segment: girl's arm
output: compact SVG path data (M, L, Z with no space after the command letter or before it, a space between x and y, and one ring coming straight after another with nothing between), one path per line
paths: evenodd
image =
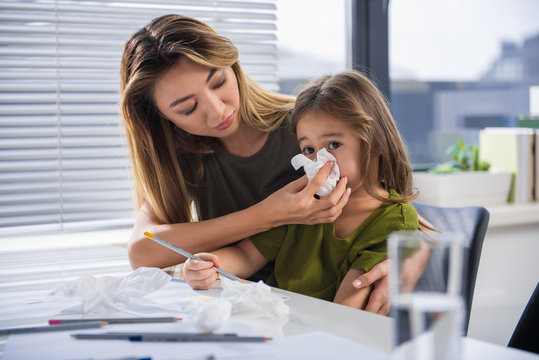
M205 290L210 288L218 277L217 266L241 278L245 278L253 274L264 266L268 261L258 250L249 238L237 245L220 249L212 253L199 253L195 255L207 261L201 261L192 259L188 259L185 263L183 271L186 280L192 288L199 290Z
M356 289L373 288L365 310L371 312L383 315L387 315L390 309L389 288L388 273L389 275L390 260L387 259L375 265L369 272L368 272L353 280L353 285ZM426 267L430 258L431 251L425 246L424 246L407 259L407 266L402 280L408 288L413 289Z
M359 309L364 309L367 303L370 293L370 287L365 287L359 290L353 287L352 283L354 279L366 272L364 270L356 269L349 269L349 270L343 279L338 289L333 302Z
M155 215L154 211L147 203L143 204L136 217L134 227L128 247L128 254L132 267L149 266L163 268L181 263L185 261L184 257L143 236L145 231L152 233L175 245L192 253L212 251L255 234L268 230L273 227L291 223L309 224L333 222L340 214L348 199L349 193L346 188L346 178L342 179L330 196L318 200L314 198L314 194L324 182L332 169L327 163L319 172L308 185L306 176L292 182L260 202L246 209L213 219L189 223L161 224Z

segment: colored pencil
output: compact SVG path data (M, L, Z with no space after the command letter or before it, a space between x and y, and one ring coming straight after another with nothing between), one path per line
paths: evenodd
M40 326L19 327L13 328L6 328L0 329L0 335L12 334L29 333L56 331L79 329L96 328L104 326L108 324L108 323L101 321L93 321L91 322L79 323L67 324L63 324L51 326L50 325Z
M181 318L173 317L140 317L136 318L82 318L60 319L52 319L48 321L49 325L69 324L76 323L83 323L95 321L99 321L106 322L110 324L116 324L139 323L153 323L174 322L181 321Z
M153 341L158 342L262 342L270 340L272 338L256 336L238 336L234 334L217 334L179 333L115 333L87 334L84 333L80 334L72 334L72 338L81 339L120 340L125 340L141 342L149 342Z
M187 251L177 247L170 243L160 238L149 232L145 232L144 235L149 238L166 247L188 258L197 260L202 261L206 261L196 256ZM236 276L220 268L217 268L217 272L230 279L236 281L240 281L240 279Z
M149 356L140 357L138 356L123 356L125 357L120 357L108 358L108 357L105 359L101 358L99 359L95 358L91 358L77 359L75 360L151 360L153 359Z

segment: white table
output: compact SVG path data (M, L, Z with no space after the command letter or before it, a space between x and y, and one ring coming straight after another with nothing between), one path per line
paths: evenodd
M290 305L292 314L290 321L284 328L285 335L308 332L314 329L326 331L352 340L360 344L368 346L387 353L391 353L392 345L393 319L387 317L373 314L332 303L278 289L275 291L291 296L287 303ZM513 359L517 360L534 359L539 359L538 355L470 338L466 336L463 340L463 360L492 359ZM314 314L324 314L318 317Z
M287 297L286 303L290 308L289 320L282 328L282 336L267 344L254 345L238 344L229 344L216 346L206 345L204 352L214 353L217 359L296 359L304 358L313 359L342 358L389 359L392 345L392 318L373 314L325 301L278 289L273 290ZM111 341L92 341L76 340L69 337L70 332L10 336L4 344L5 355L0 356L0 360L15 359L40 359L71 360L87 358L106 359L130 354L143 355L151 355L154 360L191 359L200 359L200 346L196 344L168 343L134 343ZM44 323L49 319L58 316L58 309L71 309L69 316L76 316L72 304L59 304L39 302L55 286L51 283L33 289L10 287L11 290L0 293L0 326L26 325L32 323ZM485 358L494 359L539 359L536 355L465 337L463 347L465 360ZM185 290L191 291L185 283L175 281L165 290L159 290L151 295L158 299L162 295L167 298ZM105 350L108 356L102 355ZM222 353L229 357L221 357Z

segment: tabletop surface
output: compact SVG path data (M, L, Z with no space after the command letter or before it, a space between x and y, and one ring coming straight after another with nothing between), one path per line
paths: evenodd
M198 344L158 343L135 344L127 342L103 340L91 341L72 339L69 335L74 331L13 335L0 337L3 352L0 359L60 359L73 360L87 358L102 359L123 358L127 355L145 356L151 355L152 359L209 359L211 354L216 359L295 359L300 358L319 359L349 357L354 354L364 354L356 358L375 359L389 359L392 346L392 319L306 296L278 289L271 289L273 293L279 294L290 309L287 321L283 323L266 318L257 318L252 314L233 314L223 331L233 331L250 335L256 334L274 336L274 340L265 344L212 344L202 347ZM4 287L0 293L0 327L45 324L48 319L78 317L82 316L81 297L63 298L54 298L49 294L62 282L50 280L54 271L49 269L49 280L34 281L28 286L24 286L24 281ZM196 292L183 282L173 279L156 291L138 301L134 301L126 308L132 316L178 315L184 310L177 300L196 297L213 297L220 291ZM463 359L489 358L494 359L539 359L536 355L464 337L463 348ZM66 283L77 281L89 274L95 274L94 278L101 278L110 275L89 265L86 273L74 270L72 276L65 276L69 271L70 257L66 253L60 266L63 274L60 278ZM170 328L179 331L194 330L187 320L176 324L161 325L129 326L129 331L135 329L153 331L162 331ZM8 259L3 256L0 262L10 264L11 268L0 267L0 278L11 278L16 267L16 255ZM109 255L112 266L115 270L114 276L121 278L129 274ZM116 252L119 257L126 253L124 249L103 248L97 257ZM119 325L109 325L111 331L125 331L126 327ZM32 274L39 269L28 269L27 277L38 276ZM104 330L84 330L91 333ZM181 358L170 354L182 354Z

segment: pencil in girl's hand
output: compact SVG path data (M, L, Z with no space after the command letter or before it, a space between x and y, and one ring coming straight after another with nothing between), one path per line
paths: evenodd
M149 238L166 247L188 258L197 260L202 261L206 261L192 254L187 251L177 247L170 243L160 238L149 232L145 232L144 235ZM237 281L243 282L236 276L220 268L217 268L217 272L228 278L232 280Z

